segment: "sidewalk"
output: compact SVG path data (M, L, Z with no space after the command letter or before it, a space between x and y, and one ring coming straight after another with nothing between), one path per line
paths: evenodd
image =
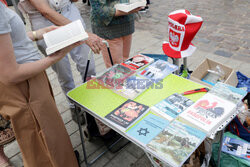
M213 2L206 0L202 0L198 1L192 0L187 1L183 0L176 0L172 2L164 0L150 0L154 3L150 5L151 18L142 17L141 21L136 23L136 31L133 36L133 42L130 56L134 56L138 53L148 53L163 54L161 47L163 40L168 41L167 32L167 14L173 10L185 8L189 10L194 14L200 15L204 19L204 23L193 42L197 47L196 51L188 60L188 66L192 71L206 57L222 63L242 72L250 78L250 24L245 22L250 14L250 3L246 1L234 0L220 0ZM95 163L92 167L125 167L129 166L136 167L149 167L150 163L143 151L131 143L119 152L115 154L108 152ZM80 142L80 136L77 126L72 120L68 105L57 80L56 75L50 67L47 72L53 88L56 102L72 142L74 148L80 151L82 161L83 159ZM5 147L5 152L15 167L22 167L22 158L16 141ZM102 141L98 140L93 143L87 141L85 142L88 155L90 159L105 149ZM80 10L87 26L87 30L90 32L89 7L80 1L75 4ZM105 69L101 55L95 55L97 73ZM74 78L77 86L81 84L81 78L71 60ZM82 167L86 166L83 162Z

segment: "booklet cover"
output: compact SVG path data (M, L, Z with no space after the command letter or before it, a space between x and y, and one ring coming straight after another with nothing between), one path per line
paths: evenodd
M110 113L104 117L111 123L111 124L120 129L125 131L128 128L135 122L148 112L149 107L145 105L139 103L129 99L130 100L128 100L115 109Z
M242 90L244 89L236 88L234 87L221 82L217 82L219 83L215 83L217 84L211 88L213 89L210 89L209 93L211 93L220 97L227 100L232 102L236 104L237 104L246 96L247 92L248 91Z
M140 54L137 55L133 57L128 59L122 63L120 64L122 65L129 68L133 70L137 70L147 66L148 65L154 61L154 59L144 55Z
M163 131L147 144L148 149L151 150L163 160L172 166L174 166L178 167L182 165L196 149L206 137L206 134L199 130L191 127L187 125L175 120L166 127Z
M134 140L135 140L143 145L145 145L148 143L165 128L169 123L167 120L155 115L151 113L145 117L134 126L126 132L128 136Z
M61 49L79 41L85 40L88 39L88 35L85 31L81 21L80 20L76 20L76 21L70 23L64 26L59 27L59 28L44 34L43 33L44 40L46 44L47 48L46 49L46 54L49 55Z
M187 108L193 104L194 102L191 100L181 95L181 94L176 93L172 95L171 95L153 106L150 108L154 111L165 118L170 121L172 121L181 113Z
M114 92L128 99L134 99L138 96L143 92L149 88L153 83L154 82L150 82L152 81L141 77L137 75L133 75L129 77L120 85L122 86L118 88L120 89L113 89Z
M116 9L127 13L128 12L139 7L143 7L146 6L146 0L127 0L127 3L119 3L114 6Z
M232 138L225 136L223 141L222 150L224 152L238 157L241 158L245 159L250 161L250 144L248 142L237 139Z
M116 64L108 69L102 74L98 76L97 76L95 80L100 84L110 89L120 89L123 87L121 86L123 83L127 78L135 73L136 72L132 70L119 64Z
M179 115L179 119L187 123L196 128L201 130L209 135L221 125L228 117L232 115L236 106L237 105L229 101L223 99L215 95L210 93L206 93L206 94L192 105Z
M144 69L140 70L138 73L138 75L140 75L145 78L157 81L159 81L165 78L165 77L178 69L178 66L177 66L166 61L161 60L157 60Z

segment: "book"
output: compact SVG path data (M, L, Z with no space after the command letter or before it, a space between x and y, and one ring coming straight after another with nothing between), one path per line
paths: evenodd
M100 84L110 89L122 89L122 85L123 83L127 78L135 73L136 72L132 70L119 64L116 64L108 69L102 74L96 77L95 80Z
M187 108L193 104L194 102L191 100L181 95L181 94L176 93L174 94L173 94L163 100L151 107L152 110L163 117L170 121L172 121L181 113Z
M142 116L148 112L149 108L148 106L141 104L132 100L128 99L128 100L119 106L107 115L105 117L108 122L117 128L118 128L123 131L124 131L128 128L135 122L141 118Z
M172 166L178 167L181 166L204 140L206 136L206 134L199 130L191 127L176 120L172 122L165 128L165 129L154 138L146 145L148 149L152 152L153 155L157 155L160 159L161 160Z
M114 5L114 6L116 9L127 13L134 9L138 8L139 7L145 7L146 5L146 0L127 0L127 3L119 3Z
M217 82L212 88L213 89L210 89L209 93L216 95L224 99L234 103L235 104L237 104L246 96L247 92L248 91L242 90L244 89L236 88L234 87L221 82Z
M129 137L141 144L144 145L148 144L151 140L163 130L169 123L167 120L155 115L151 113L150 113L141 120L134 126L129 129L126 133Z
M198 100L192 105L184 111L179 115L178 119L183 121L188 124L195 127L195 128L199 129L208 134L208 136L218 128L226 119L233 114L235 107L236 109L236 104L233 103L229 101L223 99L215 95L210 93L206 93L205 95Z
M143 77L148 79L155 80L155 82L159 81L165 78L165 77L178 69L178 66L177 66L166 61L160 60L158 60L151 64L147 67L146 68L139 71L138 74L139 75Z
M250 143L246 142L248 141L243 141L238 139L232 138L225 136L223 140L222 151L223 152L230 154L234 156L238 156L237 157L245 159L250 161Z
M133 70L138 70L145 67L154 61L154 59L144 55L140 54L139 54L135 56L126 60L122 63L120 64L122 65L129 68Z
M49 55L61 49L79 41L85 40L88 39L88 35L85 31L81 21L80 20L76 20L64 26L59 27L59 28L44 34L43 33L43 37L47 47L46 50L46 54Z
M142 78L139 76L137 75L133 75L129 77L120 85L122 86L118 88L120 89L113 89L114 92L128 99L134 100L132 99L134 99L146 90L154 83L150 81L150 80Z

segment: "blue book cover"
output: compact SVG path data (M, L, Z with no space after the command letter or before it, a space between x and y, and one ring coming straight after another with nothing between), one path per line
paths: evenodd
M198 130L176 120L171 123L160 133L152 140L147 144L148 149L152 151L153 151L155 155L157 155L163 160L172 166L181 166L189 157L196 149L206 137L206 134L201 131Z
M246 159L246 160L250 161L250 144L248 142L237 139L232 138L225 136L223 140L222 151L229 154L236 156L240 158Z
M192 105L194 102L191 100L185 97L180 94L174 93L176 94L171 95L153 106L150 108L154 111L168 120L171 121L174 119L188 107Z
M156 82L161 80L165 78L165 77L178 69L178 66L177 66L166 61L161 60L157 60L157 61L153 63L144 69L138 72L138 74L145 78L155 80Z
M143 119L139 122L133 127L127 131L127 135L141 143L146 145L148 143L165 128L169 123L169 121L158 116L151 114L148 115Z

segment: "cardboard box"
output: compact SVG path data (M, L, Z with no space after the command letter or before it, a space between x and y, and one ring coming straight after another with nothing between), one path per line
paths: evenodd
M208 72L207 70L215 69L217 65L225 72L225 79L224 83L234 86L236 86L238 82L237 75L236 77L236 72L231 68L222 64L209 59L205 59L192 73L190 77L190 79L196 82L200 83L209 87L211 87L213 86L209 84L202 81L201 79L205 77Z

